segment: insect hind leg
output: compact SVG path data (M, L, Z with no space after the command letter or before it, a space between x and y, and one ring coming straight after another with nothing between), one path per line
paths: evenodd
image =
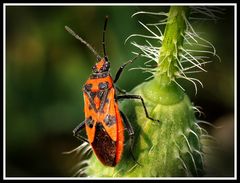
M143 106L146 117L151 120L154 121L160 122L160 120L156 119L153 118L149 116L149 114L145 105L145 103L143 99L140 95L131 95L127 94L125 95L121 95L117 96L117 100L124 99L136 99L141 100L142 106Z
M128 119L121 110L120 113L124 123L125 124L129 135L130 147L130 153L134 161L135 162L139 165L142 166L136 159L133 153L134 139L134 131L132 126Z
M80 135L81 130L85 128L85 121L81 122L80 124L74 128L73 132L73 136L82 141L84 141L88 143L89 145L89 141L84 137Z

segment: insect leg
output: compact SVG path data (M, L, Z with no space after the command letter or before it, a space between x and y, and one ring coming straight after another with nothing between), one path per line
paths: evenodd
M124 68L130 63L131 63L141 55L139 54L131 60L128 61L121 66L117 72L115 76L114 83L116 83L120 76Z
M89 141L87 139L80 135L80 131L85 127L85 121L82 122L76 127L75 128L73 131L73 136L74 136L78 139L86 142L89 143Z
M143 98L139 95L132 95L126 94L128 95L121 95L117 96L117 100L122 99L136 99L141 100L142 104L143 107L147 118L154 121L160 122L160 121L149 116L148 112L145 105Z
M115 88L116 88L119 93L126 94L126 90L124 90L116 86Z
M134 161L141 166L136 160L136 159L133 154L134 138L134 131L132 126L128 119L121 110L120 113L124 123L125 124L129 135L130 147L130 153Z

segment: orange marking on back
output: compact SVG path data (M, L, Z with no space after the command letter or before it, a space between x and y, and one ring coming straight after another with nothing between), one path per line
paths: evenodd
M99 109L101 101L96 95L94 99L94 104L95 104L97 111Z

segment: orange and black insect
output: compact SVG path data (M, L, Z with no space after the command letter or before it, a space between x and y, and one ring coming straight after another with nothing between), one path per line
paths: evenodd
M108 17L106 17L104 26L103 37L103 43L102 41L104 57L100 57L98 53L92 48L92 46L85 41L74 32L69 27L65 26L66 30L76 38L84 44L94 53L97 58L97 62L92 68L92 73L89 78L86 82L83 87L84 106L85 120L76 127L73 131L73 135L79 139L87 142L91 144L93 150L100 161L105 165L110 166L114 166L120 161L123 150L124 142L124 129L123 122L125 125L127 130L130 137L131 149L131 154L134 159L132 152L133 146L133 139L134 131L128 119L119 108L118 101L124 99L137 99L141 100L147 118L154 120L153 118L149 117L148 112L145 106L144 101L142 97L138 95L133 95L127 94L115 86L115 84L118 80L123 70L129 63L133 62L137 57L127 62L120 67L115 76L114 81L110 74L110 63L106 54L105 43L105 35ZM85 127L88 139L86 139L80 135L80 131ZM116 91L121 94L122 95L117 95Z

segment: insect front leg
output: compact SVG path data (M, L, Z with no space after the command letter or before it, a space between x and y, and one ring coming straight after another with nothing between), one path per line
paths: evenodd
M139 95L132 95L126 94L128 95L121 95L117 96L117 100L126 99L134 99L141 100L142 105L144 109L146 117L151 120L154 121L160 122L160 121L151 117L150 117L144 102L143 98Z
M137 56L130 60L125 63L120 67L115 76L114 82L115 84L118 80L123 70L127 65L131 63L141 55L139 53Z
M80 135L81 130L85 128L85 121L82 122L76 127L75 128L73 131L73 136L74 136L78 139L86 142L89 143L89 141L84 137Z

